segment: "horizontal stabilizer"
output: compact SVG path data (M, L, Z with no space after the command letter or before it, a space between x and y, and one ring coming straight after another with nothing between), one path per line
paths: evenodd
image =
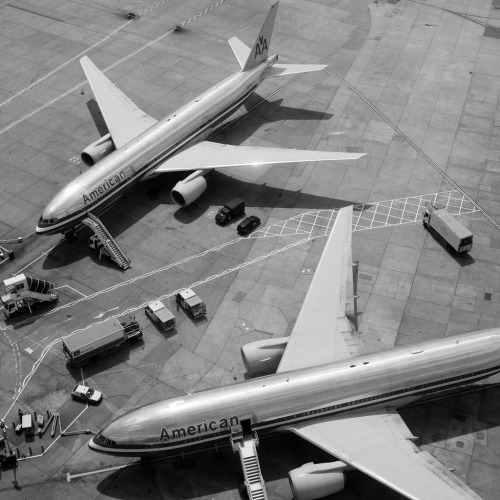
M326 65L296 64L290 64L276 63L271 67L267 68L263 74L264 78L274 77L292 74L319 71L324 69L328 66Z
M229 39L228 41L234 53L237 58L242 69L249 56L251 48L249 47L236 37Z
M259 147L236 146L204 141L193 146L168 159L156 168L154 173L194 170L205 170L218 168L287 163L291 163L315 161L339 161L360 159L365 153L354 153L287 149Z

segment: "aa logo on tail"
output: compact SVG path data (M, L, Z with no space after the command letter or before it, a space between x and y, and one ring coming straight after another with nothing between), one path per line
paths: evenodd
M259 55L263 54L264 52L268 50L267 42L263 35L261 35L258 40L258 43L256 43L255 47L255 51L254 60Z

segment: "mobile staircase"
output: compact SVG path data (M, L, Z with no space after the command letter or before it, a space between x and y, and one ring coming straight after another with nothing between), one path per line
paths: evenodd
M267 500L267 496L265 488L265 484L262 476L258 459L257 449L258 443L258 437L256 433L243 436L241 425L236 425L231 428L231 442L234 453L238 452L240 457L244 478L244 483L248 496L250 500Z
M103 254L109 256L109 258L115 262L124 270L129 269L131 261L116 241L111 235L99 219L95 215L88 213L86 218L81 221L90 228L95 234L102 244L104 251L100 250L100 256Z

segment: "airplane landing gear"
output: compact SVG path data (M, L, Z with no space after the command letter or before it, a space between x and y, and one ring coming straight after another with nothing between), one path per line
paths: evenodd
M64 236L66 240L70 243L74 243L75 242L77 238L77 234L74 228L72 228L72 229L64 233Z

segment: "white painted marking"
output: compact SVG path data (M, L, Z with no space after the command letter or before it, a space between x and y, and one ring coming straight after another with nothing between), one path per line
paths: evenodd
M106 314L109 312L113 311L120 308L119 307L120 306L115 307L106 311L102 312L93 318L96 319L100 319Z

